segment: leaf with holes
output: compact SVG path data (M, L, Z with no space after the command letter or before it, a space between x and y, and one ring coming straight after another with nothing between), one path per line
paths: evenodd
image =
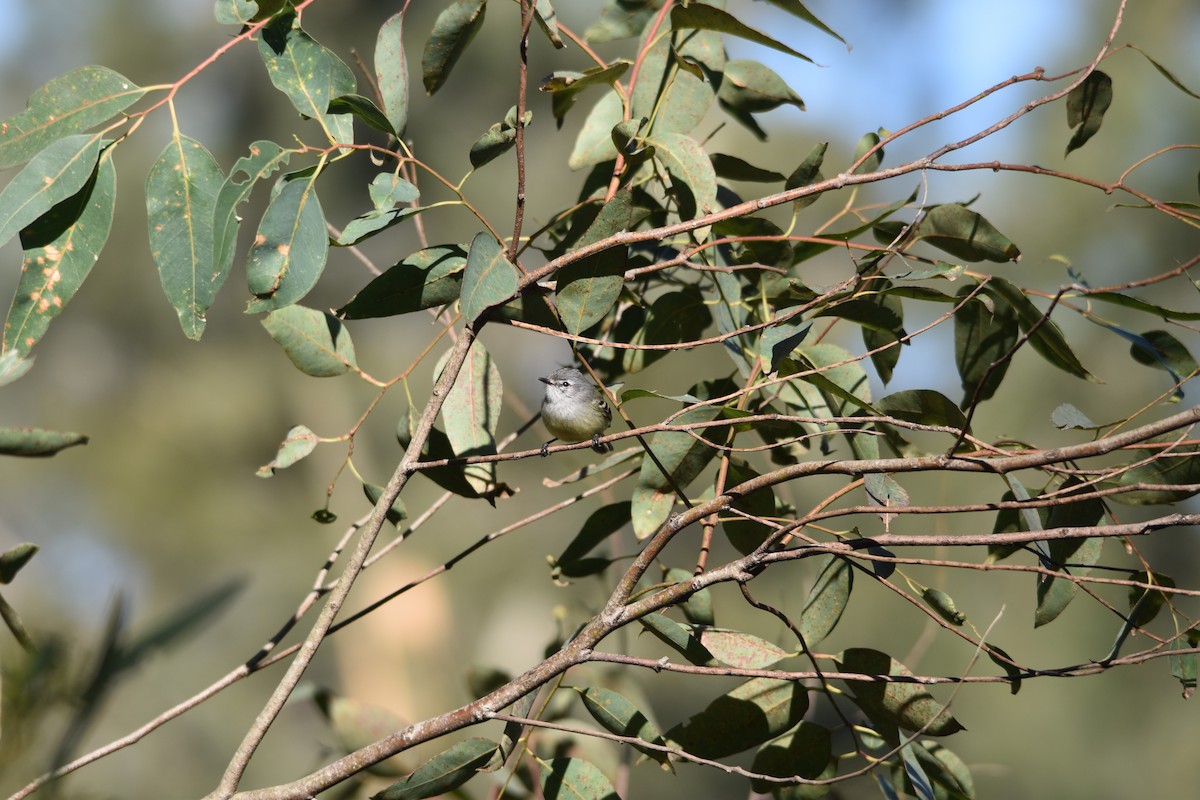
M116 188L116 173L109 150L101 155L92 178L76 195L58 204L42 220L53 217L58 208L69 205L74 206L65 216L72 219L66 228L53 235L52 241L30 242L30 227L21 235L24 257L19 281L3 330L3 348L15 356L24 356L45 333L51 321L61 314L89 274L107 240L112 225Z
M109 119L142 97L146 91L115 71L102 66L85 66L56 77L29 96L25 110L0 122L0 169L6 169L25 162L53 143L71 135L83 132Z

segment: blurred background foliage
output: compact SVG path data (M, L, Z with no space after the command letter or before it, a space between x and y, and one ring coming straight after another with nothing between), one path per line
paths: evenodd
M31 540L43 550L5 594L40 640L58 639L73 670L86 673L114 599L123 596L133 635L234 576L245 584L215 625L145 661L105 700L84 750L126 733L241 663L293 611L346 523L369 509L356 480L339 481L329 504L340 520L327 528L311 521L345 453L333 445L268 481L254 477L290 426L301 422L330 437L352 425L374 390L349 378L316 382L298 374L232 289L219 296L202 342L185 340L157 282L137 188L170 132L160 111L118 153L119 197L113 237L86 285L36 349L33 372L0 394L0 424L79 430L92 440L49 461L0 460L0 550ZM808 111L786 107L759 118L771 137L763 144L733 125L715 131L712 148L788 173L816 141L831 141L827 164L846 163L863 132L901 127L1038 64L1057 75L1089 60L1111 24L1112 2L810 1L810 8L853 46L848 50L761 3L749 17L823 66L785 61L739 40L726 41L731 54L765 60L803 97ZM558 552L588 508L523 531L333 638L306 678L417 720L469 699L465 675L472 664L516 671L533 664L556 631L555 610L598 603L599 585L553 586L542 555ZM1078 681L1031 680L1015 698L1001 684L958 693L954 713L974 730L951 744L971 767L981 797L1185 797L1200 780L1192 735L1196 716L1162 661ZM1023 261L1001 268L1014 282L1051 290L1069 281L1059 255L1095 286L1161 272L1196 254L1197 231L1143 211L1112 208L1117 199L1088 188L1025 174L929 174L930 199L962 202L982 192L976 208L1021 245ZM211 3L182 0L0 0L0 117L18 112L31 92L54 76L88 62L109 66L144 86L175 81L231 35L212 21ZM1113 181L1135 159L1200 131L1200 103L1173 88L1138 54L1126 50L1106 62L1116 97L1098 136L1064 161L1068 131L1061 103L1043 109L961 155L963 159L1035 163ZM138 744L67 779L64 797L184 797L207 793L278 674L278 668L240 683ZM495 2L482 34L436 99L414 90L408 132L420 157L454 180L469 169L468 146L512 105L516 79L517 5ZM975 424L980 437L1021 436L1024 425L1068 401L1099 421L1130 414L1148 382L1166 382L1162 372L1130 364L1124 343L1065 313L1056 317L1084 362L1105 383L1085 385L1030 357L1017 359L1002 390ZM255 49L242 45L185 88L178 101L181 130L204 143L226 170L255 138L289 141L296 113L268 82ZM507 465L500 476L522 491L497 509L464 501L363 577L350 600L359 607L424 573L484 534L561 496L540 485L580 464L577 456ZM1033 631L1029 578L953 573L943 586L978 624L1003 612L991 638L1045 666L1100 658L1111 643L1112 621L1077 603L1059 625ZM932 626L863 583L825 651L868 642L925 674L956 673L968 655L961 646L931 647ZM583 108L556 132L547 96L531 93L527 232L575 199L581 178L564 167ZM1195 91L1200 87L1200 6L1183 0L1132 5L1118 42L1136 42ZM482 338L502 370L508 402L501 430L514 430L529 419L542 393L536 378L569 361L563 344L491 325ZM263 785L317 767L334 746L311 703L292 703L251 765L244 786ZM369 62L375 31L401 4L372 0L315 3L304 26L349 62L355 49ZM359 363L381 377L404 368L435 332L426 317L356 322ZM992 123L1043 91L1037 84L1020 86L896 144L884 164L901 162ZM944 327L907 347L890 389L933 388L958 397L951 331ZM746 791L741 779L687 766L675 778L644 767L634 772L637 797L715 797ZM399 455L392 429L404 400L394 391L356 439L355 462L368 480L384 483ZM1156 197L1196 202L1197 158L1185 150L1150 163L1134 179ZM511 154L473 175L465 191L503 232L513 213ZM717 695L714 685L660 674L643 687L659 719L670 726L698 695ZM369 277L349 252L337 251L307 306L338 307ZM371 207L362 189L374 169L362 158L362 171L321 185L326 215L339 225ZM678 353L630 383L674 395L687 389L704 354ZM1170 559L1181 586L1197 582L1196 534L1179 530L1146 550ZM465 241L476 228L465 211L424 215L430 241ZM419 247L411 226L364 247L382 267ZM405 24L412 70L417 50L443 3L414 3ZM531 78L585 63L533 37ZM832 283L850 268L843 254L806 263L809 284ZM595 18L593 2L558 0L559 19L581 31ZM0 250L0 296L12 296L21 253L11 242ZM915 180L864 187L861 199L889 202L908 194ZM8 765L0 790L12 791L43 768L33 762ZM802 224L817 225L844 201L829 195L802 213ZM405 493L409 508L422 509L441 492L424 480ZM775 602L797 591L767 574L760 595ZM1194 310L1197 297L1155 296L1145 299ZM954 532L954 519L939 519L910 529ZM266 200L260 188L242 214L253 221ZM863 782L837 792L848 799L876 792ZM425 369L413 385L417 398L433 379ZM606 56L633 49L623 42L598 48ZM17 646L4 634L0 658L12 657ZM424 203L440 199L432 182L424 181ZM650 404L636 411L643 425L655 418ZM541 431L526 434L517 444L535 446Z

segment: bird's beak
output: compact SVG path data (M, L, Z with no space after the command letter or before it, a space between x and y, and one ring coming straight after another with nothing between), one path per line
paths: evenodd
M539 377L538 380L543 383L549 385L552 383L551 379L548 377Z

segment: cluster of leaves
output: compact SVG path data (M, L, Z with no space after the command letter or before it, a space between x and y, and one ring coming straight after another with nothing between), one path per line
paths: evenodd
M320 379L353 373L384 393L401 378L381 382L360 369L350 331L356 320L431 312L459 337L427 371L449 390L403 412L395 434L406 455L388 487L363 482L379 523L407 516L398 492L417 472L455 496L498 503L513 492L498 476L503 379L477 335L493 323L566 338L601 384L618 381L686 348L715 350L710 373L675 396L634 389L609 398L627 421L656 399L680 408L578 478L627 469L629 498L598 508L550 567L559 584L609 572L622 560L604 554L628 526L645 550L616 583L608 604L624 614L593 618L564 640L538 683L498 674L478 683L475 722L511 710L500 739L471 738L444 751L378 794L384 798L427 797L455 790L478 774L507 769L547 796L613 797L612 781L566 745L540 747L527 728L572 716L575 706L549 704L532 720L532 691L591 656L573 656L633 619L674 655L713 675L740 675L745 681L663 732L646 704L599 682L573 692L598 728L668 769L679 760L720 760L754 749L750 786L781 798L819 797L837 780L873 770L886 796L973 797L973 781L963 761L938 741L964 728L909 668L888 654L862 645L824 656L813 649L836 629L858 579L871 579L924 606L930 617L986 654L1015 692L1033 673L988 640L948 594L896 566L920 562L896 553L917 543L889 533L899 513L936 513L912 501L901 476L931 468L1001 475L989 561L1032 552L1038 566L1036 626L1053 622L1076 596L1119 525L1110 503L1173 504L1200 492L1200 452L1185 435L1196 416L1185 413L1125 440L1068 405L1056 411L1054 424L1095 438L1055 453L974 437L973 416L1001 387L1014 356L1026 348L1068 376L1094 381L1051 312L1067 308L1131 344L1130 357L1169 375L1171 400L1199 369L1182 341L1163 329L1135 330L1096 314L1086 299L1177 323L1200 317L1140 300L1124 288L1092 290L1080 278L1041 309L1034 293L980 266L1018 261L1022 250L965 199L921 203L913 188L882 205L845 204L811 235L793 233L821 196L936 167L926 159L883 170L885 147L897 137L884 129L862 135L847 162L834 164L823 141L786 173L707 148L714 113L767 137L756 114L804 102L779 74L760 62L727 58L725 37L736 37L808 62L808 57L715 4L607 1L581 40L559 23L549 0L523 1L524 34L536 26L553 48L630 40L634 55L553 72L539 85L560 128L585 95L593 97L567 163L583 173L577 200L531 236L502 237L487 219L458 242L424 245L375 277L333 314L300 305L323 273L332 248L354 247L440 205L420 205L419 172L441 179L402 138L407 127L409 81L403 11L386 21L376 36L372 97L359 93L352 69L300 25L305 2L217 1L216 20L239 28L236 43L256 41L268 78L290 101L320 145L256 141L228 173L177 125L145 181L150 249L185 336L200 339L209 309L238 261L239 210L259 183L271 179L270 197L244 261L248 311L301 372ZM174 104L175 84L161 98L105 67L84 67L52 80L0 129L0 168L24 165L0 193L0 241L19 235L25 256L20 283L4 327L0 382L28 371L30 352L85 280L109 236L117 188L113 159L150 112ZM719 625L709 587L814 558L821 564L804 600L792 611L773 609L795 639L781 643ZM916 303L952 327L961 398L922 388L873 396L867 364L886 387L912 337L905 316ZM1173 672L1189 692L1195 684L1196 626L1175 604L1173 578L1143 566L1124 568L1130 597L1107 662L1116 661L1127 638L1170 609ZM423 87L436 94L485 23L486 0L457 0L439 15L420 54ZM321 178L358 158L384 165L367 186L373 206L330 235L318 192ZM316 699L350 753L370 748L373 762L390 755L378 743L403 723L322 692ZM1064 97L1073 151L1096 134L1112 99L1112 81L1093 65L1047 103ZM693 568L648 572L674 533L698 521L723 533L733 557L718 568L707 564L709 539ZM522 97L469 148L473 170L513 153L523 176L527 97ZM0 432L0 453L45 456L87 439L77 434L7 428ZM847 476L846 486L805 514L775 489L814 474ZM304 424L291 429L263 477L303 460L323 440ZM800 277L806 265L847 257L848 277L830 287L809 286ZM795 0L772 0L808 31L842 39ZM854 514L879 521L881 534L809 526ZM1127 445L1147 446L1115 464L1062 469ZM838 728L812 721L812 704L823 703L843 722ZM1041 468L1042 486L1031 492L1012 472ZM5 579L33 553L4 554ZM860 330L862 353L838 336L847 327ZM793 211L787 227L764 211L773 206ZM1194 223L1185 208L1155 204L1159 210ZM741 198L746 186L766 188L754 201Z

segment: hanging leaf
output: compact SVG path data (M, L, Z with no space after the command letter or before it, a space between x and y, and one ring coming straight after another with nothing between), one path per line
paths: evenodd
M832 753L831 731L823 726L803 719L794 730L762 747L755 755L750 771L756 774L782 778L797 778L809 780L823 779L828 780L836 775L837 762ZM794 787L799 792L793 792L785 788L789 784L752 778L751 786L754 791L762 794L775 793L782 800L805 800L825 795L828 787L798 784ZM813 792L803 792L809 788Z
M468 254L467 249L459 244L433 246L409 255L374 279L336 313L345 319L360 319L391 316L452 303L459 298Z
M337 96L330 100L327 110L328 115L351 115L370 127L381 132L394 136L395 132L389 120L382 110L369 98L356 94L347 94Z
M373 800L416 800L440 796L453 792L477 774L490 760L496 749L496 742L478 737L473 737L454 745L425 762L408 776L373 796Z
M947 736L965 729L941 702L940 704L920 683L847 681L860 708L870 716L912 731L918 731L927 736ZM840 671L863 674L911 678L914 674L904 665L882 652L867 648L852 648L844 651L835 660Z
M268 177L287 163L291 154L272 141L260 140L250 144L249 155L238 160L218 191L214 205L213 238L213 274L206 288L198 285L196 312L203 316L227 278L235 257L240 221L237 208L247 200L256 183Z
M856 162L875 147L881 140L880 134L876 132L869 132L861 137L856 146L853 161ZM865 174L878 170L884 158L884 150L880 148L875 150L870 157L854 170L854 174Z
M937 206L929 210L920 223L917 230L918 236L928 243L959 258L969 261L989 261L1001 263L1020 260L1021 252L1014 243L1001 233L984 217L960 204L948 204Z
M660 431L650 438L649 447L670 476L670 481L649 457L643 460L638 484L633 491L633 527L638 540L643 539L653 534L668 516L676 498L673 484L683 490L695 479L716 453L712 448L699 441L688 432L678 431ZM720 409L707 406L686 411L675 420L677 425L713 420Z
M406 55L403 44L403 33L404 11L392 15L381 27L377 35L374 54L374 66L384 112L392 130L401 138L404 134L408 118L409 90L409 79Z
M690 754L709 759L723 758L762 744L796 725L803 717L808 707L807 687L795 681L753 678L712 701L706 708L694 715L686 722L675 726L666 732L665 737Z
M719 662L701 643L693 628L681 624L659 613L650 613L638 619L639 623L654 636L681 654L691 663L700 666L714 666Z
M960 429L966 426L966 419L959 407L939 392L927 389L897 391L874 402L875 408L882 413L900 420L925 425L943 426Z
M89 274L107 240L112 224L116 190L116 173L109 150L100 155L94 175L78 193L54 206L42 220L54 217L63 206L75 206L62 215L66 228L57 225L47 235L51 239L34 241L29 227L21 235L24 257L19 282L3 329L3 349L14 358L25 356L45 333L51 321L61 314Z
M58 140L39 152L0 192L0 244L5 243L24 228L37 220L57 205L77 194L89 181L96 167L102 141L98 136L79 134Z
M604 93L590 111L576 138L572 151L567 162L569 168L575 170L609 161L615 160L618 154L611 135L613 128L622 121L623 108L621 98L614 90Z
M1005 279L993 276L983 290L999 303L1006 303L1011 307L1022 330L1026 332L1033 331L1029 341L1034 350L1053 366L1078 377L1094 382L1099 382L1079 361L1071 349L1057 324L1051 318L1039 323L1043 315L1021 289Z
M276 457L270 462L257 470L256 475L262 478L272 477L277 470L287 468L312 453L318 444L318 437L310 429L303 425L296 425L288 431L278 450Z
M1103 538L1085 539L1056 539L1049 542L1049 558L1058 574L1040 577L1037 586L1037 606L1034 619L1035 628L1047 624L1057 618L1078 592L1079 584L1070 578L1079 578L1087 576L1102 554Z
M503 121L492 124L489 128L470 148L469 157L473 168L477 169L505 153L515 145L517 132L516 106L512 106ZM524 115L523 126L528 127L533 117L532 111L526 111Z
M1067 120L1069 128L1077 128L1066 148L1065 155L1081 147L1099 131L1105 113L1111 104L1113 95L1111 78L1098 69L1089 74L1081 84L1070 91L1067 97Z
M306 179L300 178L287 182L271 202L261 221L247 259L246 271L249 289L257 298L247 303L247 314L281 309L299 301L312 289L324 270L328 254L328 239L325 229L325 218L316 192L315 175Z
M820 169L828 146L828 142L822 142L815 145L800 164L787 179L785 185L785 190L791 190L811 185L823 181L823 176ZM808 206L815 202L821 196L818 194L811 194L799 198L793 203L794 209L799 210Z
M422 57L423 84L428 94L432 94L442 87L454 66L481 27L486 13L486 0L456 0L440 13L426 42Z
M645 319L629 339L631 344L642 345L673 345L693 341L701 337L711 322L711 316L706 300L696 287L690 286L677 291L669 291L657 297L645 312ZM622 360L622 367L626 373L637 372L667 355L671 351L666 349L652 350L631 350L625 350Z
M54 455L62 450L73 446L86 444L89 440L88 436L80 433L51 431L38 428L5 428L0 428L0 455L6 455L26 457L45 457Z
M446 396L442 409L442 415L448 440L455 456L460 457L496 454L496 433L503 401L503 388L500 373L492 358L478 339L472 346L453 385ZM496 485L496 463L470 464L465 470L466 478L481 495ZM435 370L440 377L444 364L445 355Z
M306 374L315 377L331 377L341 375L353 369L357 369L353 344L348 331L338 319L330 314L296 305L292 305L270 313L262 319L263 326L275 341L279 343L295 366Z
M108 120L143 96L146 91L115 71L102 66L85 66L56 77L29 96L25 110L0 122L0 169L5 169L24 163L50 145L74 134L80 133Z
M696 2L684 6L678 5L671 8L671 25L676 30L692 28L715 31L734 36L768 47L811 63L812 59L757 30L751 28L729 13L716 7Z
M616 790L599 769L591 763L582 759L562 757L553 759L541 770L540 777L542 793L546 800L619 800Z
M317 42L299 27L299 21L294 13L286 13L274 18L261 30L258 49L273 85L286 95L300 115L319 122L330 142L349 145L354 143L352 119L348 114L329 110L333 98L354 94L356 85L353 73L337 55Z
M726 57L721 34L711 31L690 31L684 36L658 36L653 42L648 39L651 30L647 27L639 44L640 64L629 99L630 109L629 117L633 120L653 120L652 132L657 135L668 134L691 134L706 116L715 98L715 80L703 78L704 70L715 74L725 69ZM680 65L694 65L691 69Z
M807 596L800 618L799 627L805 646L810 649L826 637L836 626L848 603L853 586L853 570L845 559L830 555Z
M625 501L603 506L592 513L558 558L548 557L552 572L552 578L561 583L561 577L575 578L597 573L612 562L607 558L591 556L592 551L610 538L631 521L631 502Z
M582 72L566 71L554 71L539 86L540 91L551 93L552 113L560 129L567 113L584 90L592 86L611 86L622 77L631 65L630 61L623 59L617 59L607 65L594 67Z
M677 200L680 204L679 212L680 218L685 220L713 213L718 209L716 176L711 163L703 148L695 139L680 133L656 133L646 138L646 143L656 148L654 156L673 177ZM687 194L678 191L681 186L686 188Z
M146 198L151 252L157 264L164 292L178 316L184 334L192 339L200 339L206 324L205 314L215 297L214 220L217 199L226 178L213 157L199 142L177 133L151 167L146 184Z
M565 267L557 273L556 299L559 313L568 332L579 334L593 326L607 315L615 304L624 283L624 272L629 248L621 244L605 249ZM600 209L599 213L572 249L578 250L629 228L632 219L631 194L629 188L622 188Z
M487 309L509 299L518 290L519 276L516 268L509 260L502 246L488 233L480 232L474 238L470 247L464 272L460 305L464 319L474 321Z
M805 110L804 102L777 73L759 62L747 60L731 60L726 64L717 93L717 97L722 106L736 115L767 112L787 103L801 110Z
M1011 362L1002 358L1013 348L1019 337L1019 328L1015 311L1009 303L986 301L977 296L962 304L954 313L955 347L955 359L963 391L963 397L960 407L965 409L974 400L981 402L991 398L1000 386ZM975 287L963 286L958 296L963 297L973 291Z
M619 692L600 687L576 688L589 713L599 724L612 733L622 736L638 738L653 744L665 745L666 743L658 729L637 706ZM665 751L633 745L642 753L661 764L668 764L668 756Z

